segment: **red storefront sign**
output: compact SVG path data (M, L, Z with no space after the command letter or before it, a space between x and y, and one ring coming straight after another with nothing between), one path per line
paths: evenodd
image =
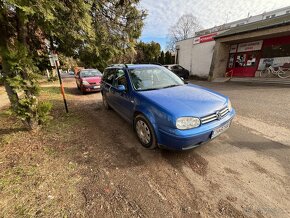
M194 38L193 44L203 43L205 42L214 41L214 38L213 37L217 35L217 33L213 33L211 34L205 35L198 37Z
M200 43L212 41L215 39L213 37L217 35L217 33L211 33L213 34L205 35L200 37Z
M243 52L252 51L261 50L263 44L263 40L258 40L260 41L256 41L247 43L242 43L238 45L238 49L237 52Z

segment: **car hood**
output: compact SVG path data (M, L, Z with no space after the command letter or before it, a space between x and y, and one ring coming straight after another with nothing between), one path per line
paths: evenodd
M219 110L223 108L227 105L227 97L215 92L205 88L190 84L186 85L168 88L156 90L146 91L140 91L139 93L150 101L151 101L168 111L173 115L177 117L184 116L191 116L202 117L214 113Z

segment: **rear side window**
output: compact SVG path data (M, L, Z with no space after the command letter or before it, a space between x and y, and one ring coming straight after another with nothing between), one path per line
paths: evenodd
M115 77L116 75L116 70L114 69L106 69L104 72L104 74L102 80L107 83L112 85Z

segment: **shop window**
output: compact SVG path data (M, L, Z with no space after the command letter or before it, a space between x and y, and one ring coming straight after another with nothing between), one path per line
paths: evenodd
M229 68L233 68L234 66L234 60L235 54L231 54L229 58L228 67Z
M239 52L236 56L236 59L234 59L235 54L231 54L229 59L228 68L236 67L234 68L241 67L253 67L257 65L258 60L258 56L259 52L255 51L254 52L240 53Z
M242 54L237 54L235 63L235 67L241 67L245 66L246 60L246 54L244 53Z
M248 54L247 63L246 61L246 66L255 66L257 62L257 56L256 58L257 55L254 51L252 54Z

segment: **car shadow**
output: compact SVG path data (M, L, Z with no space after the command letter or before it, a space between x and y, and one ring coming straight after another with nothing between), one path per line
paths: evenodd
M64 88L65 92L65 93L73 95L91 95L97 93L101 92L100 91L90 92L88 92L84 94L76 87L66 87Z

